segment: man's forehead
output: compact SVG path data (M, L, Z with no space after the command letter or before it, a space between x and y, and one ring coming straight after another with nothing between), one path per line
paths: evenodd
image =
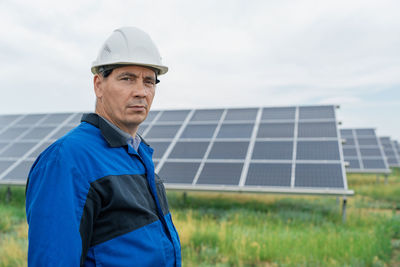
M138 75L141 74L144 76L149 76L154 77L156 74L155 70L149 67L138 66L134 65L129 65L127 66L122 66L115 69L114 68L114 72L118 75L119 74L126 73L130 73Z

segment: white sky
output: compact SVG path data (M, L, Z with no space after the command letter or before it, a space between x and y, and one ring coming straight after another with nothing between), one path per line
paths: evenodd
M114 29L123 26L137 26L150 34L161 52L164 62L170 69L166 76L161 76L153 108L189 108L275 106L325 104L336 104L341 106L337 113L344 127L375 127L379 135L388 135L400 141L400 1L337 0L333 1L304 0L294 1L250 1L246 0L158 1L76 1L15 1L0 0L0 81L1 87L0 114L25 113L90 111L94 109L94 97L90 67L104 41Z

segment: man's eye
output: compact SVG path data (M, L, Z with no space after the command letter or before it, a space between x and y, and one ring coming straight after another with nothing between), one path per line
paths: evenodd
M148 80L144 82L147 84L150 85L155 85L155 82L150 80Z
M129 81L133 80L129 77L122 77L121 80Z

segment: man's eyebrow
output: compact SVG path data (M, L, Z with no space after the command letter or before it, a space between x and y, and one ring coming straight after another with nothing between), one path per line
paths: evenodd
M135 74L130 72L124 72L120 74L116 77L119 78L120 78L124 76L128 76L136 78L139 77Z
M124 72L122 73L118 75L117 74L117 78L121 78L122 77L127 76L135 78L139 78L137 77L139 76L134 73L130 72ZM157 79L153 76L149 75L145 76L144 75L144 79L150 80L149 79L154 81Z

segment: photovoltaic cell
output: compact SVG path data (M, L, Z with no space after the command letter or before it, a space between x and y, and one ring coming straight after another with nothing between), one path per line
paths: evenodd
M56 128L54 127L35 127L28 131L26 135L21 139L26 140L41 140L46 136L52 131Z
M310 164L297 164L295 172L295 187L310 187L343 188L343 179L342 172L340 164Z
M46 114L36 114L34 115L27 115L19 121L18 122L16 125L28 125L30 126L36 124L38 121L46 116Z
M192 184L193 181L200 164L200 163L175 162L166 162L162 167L159 173L160 177L164 179L166 183L175 183Z
M143 125L141 124L138 129L137 132L139 135L143 135L144 131L148 128L148 125Z
M244 120L250 121L254 121L256 117L258 110L259 109L251 108L249 109L228 109L225 119L225 121Z
M365 169L385 169L385 164L383 160L375 159L363 159L362 161Z
M74 126L65 126L63 127L62 127L57 131L53 134L52 133L51 139L58 139L65 135L74 128L76 127Z
M367 145L378 146L378 144L376 138L357 138L358 142L359 145L362 146Z
M154 159L158 159L162 158L162 157L170 144L170 142L162 142L152 141L148 144L154 149L153 156Z
M343 152L344 156L352 156L356 157L358 156L357 151L355 148L343 148Z
M217 124L207 124L195 125L190 124L188 125L187 125L183 132L181 136L181 138L211 138L213 135L217 126Z
M195 111L194 115L192 116L191 121L219 121L221 116L222 116L223 110L213 109L215 110L199 110Z
M360 148L361 155L364 156L375 156L379 157L381 156L381 152L379 148Z
M295 120L295 116L296 108L294 107L281 107L277 108L264 108L263 111L261 120Z
M337 133L336 124L335 122L300 122L298 128L298 137L337 137Z
M299 118L300 120L307 119L335 119L334 107L332 106L304 106L299 108Z
M346 160L349 164L349 168L355 169L359 169L360 167L359 160L357 159L349 159L351 160Z
M276 164L268 163L250 163L248 174L245 185L250 186L276 186L289 187L291 182L291 164L282 164L274 163Z
M249 143L250 142L214 142L209 155L208 158L211 159L244 159L246 155Z
M204 184L225 185L238 185L240 178L243 165L242 163L206 163L202 171L198 180L197 179L197 184Z
M353 135L353 133L351 129L341 129L340 132L342 137L345 136L346 136L346 140L348 136L352 137Z
M293 138L294 134L294 123L261 123L259 126L258 132L257 134L257 138L280 138L284 137Z
M293 149L293 142L291 141L257 141L255 144L252 157L254 159L276 159L280 160L282 159L287 160L291 160L292 159Z
M51 114L48 116L42 122L41 120L41 125L46 124L58 125L63 122L70 116L71 116L71 113L61 113L57 114Z
M20 157L22 156L29 150L34 146L37 144L33 142L21 142L19 143L15 143L13 144L0 154L0 157Z
M156 116L158 115L159 111L150 111L148 114L148 115L145 121L148 122L149 122L153 121Z
M21 180L26 181L27 178L31 167L34 161L30 160L26 160L21 162L12 170L10 172L5 178L7 180Z
M0 160L0 170L1 174L3 172L11 166L15 161L5 160Z
M189 112L188 110L175 110L171 111L164 111L161 115L161 116L158 120L158 121L167 122L167 121L176 122L176 121L181 122L185 119Z
M217 136L217 138L250 138L254 125L252 124L222 124L222 125Z
M369 136L374 138L376 136L375 133L374 129L355 129L356 135L359 136Z
M0 134L0 140L14 140L23 134L28 128L29 127L12 127L8 129Z
M81 122L81 118L82 120L83 113L76 113L72 118L68 120L68 125L71 125L76 126L80 124Z
M146 138L174 138L176 134L180 127L180 125L153 125L152 127L146 135Z
M169 157L170 158L192 159L202 159L207 149L209 142L177 142L174 147Z
M299 141L297 145L297 159L302 160L336 160L340 158L339 151L339 146L337 141Z
M0 116L0 125L2 126L6 126L10 124L16 120L17 119L21 117L21 115L4 115Z
M345 137L345 145L348 146L354 146L355 144L355 142L353 138Z

